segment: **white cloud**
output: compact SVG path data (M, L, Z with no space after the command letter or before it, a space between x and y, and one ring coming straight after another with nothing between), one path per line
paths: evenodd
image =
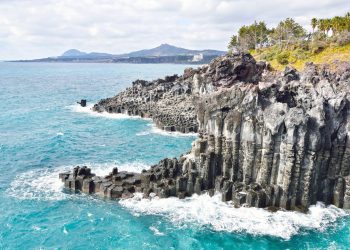
M150 48L163 43L169 43L179 46L196 49L212 48L224 50L231 35L243 24L248 24L256 20L265 20L270 26L274 25L284 18L293 17L304 25L309 25L310 17L327 17L335 15L343 15L349 7L348 0L278 0L151 0L81 0L77 1L67 0L0 0L0 59L11 59L36 58L57 55L70 48L75 48L87 51L107 52L116 54L144 48Z

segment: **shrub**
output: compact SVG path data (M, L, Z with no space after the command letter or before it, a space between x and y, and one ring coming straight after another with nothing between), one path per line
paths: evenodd
M286 65L290 62L288 60L289 58L289 53L287 52L280 52L282 53L278 54L276 58L278 63L283 64L281 65Z
M296 49L293 54L294 57L298 60L303 60L307 59L309 55L308 56L308 51L305 50L301 48L297 49Z
M327 42L318 40L314 40L311 44L310 46L311 50L312 53L315 54L322 52L328 45Z
M273 51L267 51L262 54L261 55L261 59L266 61L270 61L274 59L275 57L275 52Z

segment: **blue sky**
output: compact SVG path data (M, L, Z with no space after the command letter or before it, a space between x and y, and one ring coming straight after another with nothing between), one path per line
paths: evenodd
M167 43L182 47L193 49L216 49L225 50L230 37L241 25L250 23L256 20L265 20L269 26L276 25L281 19L292 17L305 26L309 26L309 20L313 17L328 17L345 14L350 8L349 0L224 0L74 0L0 0L0 59L4 60L15 59L28 59L59 55L66 50L74 48L89 52L95 51L112 53L117 54L157 46L163 43Z

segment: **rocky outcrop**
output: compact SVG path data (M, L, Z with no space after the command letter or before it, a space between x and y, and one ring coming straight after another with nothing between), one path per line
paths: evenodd
M152 81L138 80L132 83L132 87L128 88L114 97L102 100L93 107L93 110L99 112L120 113L147 118L152 118L155 123L158 127L167 131L176 131L185 133L192 132L198 132L198 124L194 107L193 99L196 95L208 93L215 91L221 86L226 87L230 86L234 83L240 81L257 83L260 78L263 65L257 64L251 56L247 54L237 54L237 55L221 57L215 60L208 66L196 69L188 68L181 77L175 75Z
M70 172L60 173L59 177L64 183L65 187L75 191L81 191L88 194L96 194L104 197L111 198L127 198L132 197L134 192L141 192L141 181L140 174L122 171L123 172L118 172L118 168L113 168L112 172L108 175L104 177L100 177L95 175L91 173L91 169L85 166L81 167L77 166Z
M339 63L329 66L317 66L309 63L303 73L288 67L282 72L270 72L266 63L256 63L249 54L240 53L235 55L220 57L207 66L197 69L187 69L183 76L161 81L134 83L133 87L110 99L102 100L94 109L99 111L120 112L125 109L131 114L151 117L164 127L171 126L175 130L187 132L190 124L194 131L199 131L199 137L194 143L191 152L177 159L165 159L140 174L140 186L136 187L147 196L152 192L161 197L176 196L181 198L205 191L210 193L221 192L223 201L232 201L235 206L244 205L258 207L281 207L287 209L304 209L318 201L344 208L350 208L350 111L349 107L350 67L348 63ZM178 109L179 103L186 103L187 110ZM185 117L192 122L182 124L181 117ZM181 91L174 94L175 86L180 86ZM154 99L150 98L156 93L162 93ZM65 184L72 175L66 175ZM158 87L163 90L157 92ZM131 99L134 93L135 100Z
M175 75L160 79L149 82L150 81L138 80L132 83L132 87L127 89L116 96L112 98L103 99L92 108L98 112L120 113L147 118L152 118L155 123L158 127L167 131L177 131L185 133L192 132L197 132L198 126L192 100L192 90L186 78Z

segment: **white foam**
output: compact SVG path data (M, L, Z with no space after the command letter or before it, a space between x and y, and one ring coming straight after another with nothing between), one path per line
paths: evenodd
M36 231L40 231L42 229L38 226L34 225L33 224L32 229Z
M149 228L154 234L155 235L160 236L164 236L164 233L160 232L159 229L153 226L150 226Z
M157 127L155 126L157 125L152 124L151 133L155 134L159 134L165 136L183 137L197 137L198 135L198 133L192 133L194 132L187 133L183 133L175 131L173 132L166 131L161 129Z
M92 110L92 109L94 105L88 105L85 107L80 106L82 105L76 104L74 105L68 106L67 108L74 112L87 114L91 116L103 118L112 119L140 119L151 120L147 118L142 118L139 116L130 116L126 114L116 113L100 112L96 112Z
M59 132L55 134L58 136L63 136L65 134L63 132Z
M206 194L198 196L197 195L181 200L173 197L160 200L157 196L152 199L142 199L142 194L136 194L133 198L121 200L120 204L129 209L137 216L141 214L160 215L167 217L173 223L178 226L185 226L194 225L209 227L213 230L217 231L236 232L242 232L254 235L265 235L279 237L287 240L299 233L302 229L323 231L338 218L349 214L341 209L331 206L326 207L320 203L311 207L307 214L289 211L280 211L273 213L264 209L254 208L234 208L232 204L221 202L220 193L212 197Z
M144 136L152 134L157 134L165 136L180 137L198 137L198 133L183 133L175 131L176 132L171 132L163 130L159 128L153 123L152 123L147 126L150 128L145 131L140 132L135 135L140 136Z
M144 136L152 134L151 133L151 131L142 131L144 132L140 132L135 135L137 136Z
M66 199L68 195L63 192L63 184L59 178L59 173L72 170L75 166L61 166L54 168L45 168L32 170L18 174L11 183L9 188L7 190L7 194L18 199L50 200L59 200ZM121 164L115 162L113 163L96 164L92 163L78 164L81 166L87 166L91 168L92 172L99 176L106 176L115 166L121 171L125 171L140 172L149 166L141 163Z
M27 171L19 175L11 182L10 186L7 190L8 195L20 199L33 199L37 200L41 199L46 200L60 200L65 198L65 194L62 191L63 186L61 182L58 177L59 173L68 170L68 168L62 168L52 169L46 168L44 169Z

